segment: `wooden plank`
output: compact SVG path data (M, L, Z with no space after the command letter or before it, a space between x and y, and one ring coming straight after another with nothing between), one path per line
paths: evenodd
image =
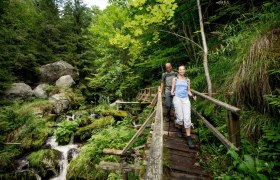
M150 145L149 154L146 171L145 178L147 180L160 180L162 179L163 169L163 119L162 100L161 93L158 93L158 98L156 112L155 123L152 136L152 140ZM159 89L161 87L158 87L158 91Z
M204 175L200 174L192 175L181 172L180 171L172 170L171 174L170 174L172 178L172 179L177 180L210 180L211 178L211 176L209 175Z
M13 143L9 142L11 143L7 142L9 143L4 143L2 144L9 145L21 145L21 143Z
M241 143L240 136L240 129L239 116L229 111L228 112L228 130L229 138L230 142L231 142L238 148L239 148Z
M175 170L183 172L189 174L197 175L201 175L208 176L208 173L204 172L202 168L203 167L195 166L195 159L185 158L183 158L180 156L173 155L175 156L170 157L170 165L169 167L173 170Z
M196 159L196 153L191 153L193 152L190 153L174 149L168 149L168 153L169 155L167 156L171 157L169 156L174 155L181 156L181 158L186 158L184 157L188 158L191 158Z
M180 142L171 141L167 141L164 143L164 147L172 150L176 150L189 153L194 153L194 155L197 151L193 149L189 149L185 142L184 141Z
M122 150L110 149L103 149L103 154L107 154L118 155L122 155L122 153L123 155Z
M152 120L156 113L156 111L155 109L145 121L142 125L130 140L127 145L126 145L122 151L123 151L122 154L125 154L128 149L141 134L144 130L145 128L151 120Z
M238 115L240 114L240 109L238 108L223 102L219 100L218 100L206 95L194 90L191 90L193 94L197 95L198 96L202 97L215 104L225 108L226 109Z
M196 114L198 118L202 120L204 124L208 127L217 138L229 149L232 145L233 147L236 151L238 151L240 150L233 145L235 144L233 144L220 133L215 127L204 118L201 114L196 111L197 110L192 109L192 111Z
M138 170L142 169L141 168L141 166L136 164L129 164L123 163L125 164L120 163L108 162L101 161L98 166L99 167L106 170L112 170L110 171L117 170L121 171L122 170L124 172L128 172Z
M116 104L150 104L147 102L129 102L117 101Z

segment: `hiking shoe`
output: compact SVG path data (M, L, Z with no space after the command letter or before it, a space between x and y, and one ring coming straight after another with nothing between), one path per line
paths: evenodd
M192 140L191 136L187 136L186 139L186 143L190 149L194 149L195 147L192 141Z
M178 128L177 133L177 137L181 138L182 136L182 129L180 128Z

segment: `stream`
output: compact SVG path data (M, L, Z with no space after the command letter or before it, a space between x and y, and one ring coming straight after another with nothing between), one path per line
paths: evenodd
M59 176L49 179L52 180L66 180L67 168L69 164L68 161L69 155L73 155L72 156L73 159L77 157L78 153L78 145L73 143L74 136L72 134L71 139L68 145L61 145L60 147L56 141L56 140L55 136L51 136L48 140L46 144L51 146L51 149L54 149L60 151L62 154L62 156L60 160L60 169Z

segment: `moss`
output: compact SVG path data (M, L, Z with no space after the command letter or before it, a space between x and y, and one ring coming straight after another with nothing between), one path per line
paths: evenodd
M109 109L110 110L106 110L102 112L102 115L107 116L109 115L117 118L119 117L123 118L128 116L128 113L125 111L121 110L117 110Z
M49 102L48 100L35 100L35 101L25 104L24 103L22 107L20 108L23 110L28 110L32 112L34 114L32 115L38 116L36 115L41 115L41 117L42 117L51 113L52 107L52 106Z
M59 161L61 154L59 151L52 149L44 149L36 152L31 153L28 157L28 160L30 164L30 166L38 171L40 176L44 179L51 177L55 175L58 175L59 169Z
M50 136L53 132L52 126L53 127L54 126L54 122L49 122L44 119L40 118L41 119L34 119L30 120L24 125L17 130L12 141L15 142L19 142L21 143L21 147L25 149L26 150L38 149L42 146L43 146L49 135Z
M75 134L75 137L81 140L87 139L91 137L94 132L96 132L102 128L106 127L106 126L110 125L114 122L114 118L111 116L107 116L102 118L94 120L94 122L87 126L78 128L78 129Z
M25 179L32 180L37 180L36 176L35 175L32 171L24 171L22 172L16 172L12 173L0 174L0 179L3 180L27 180Z
M14 169L13 161L15 158L15 157L19 156L22 152L21 147L20 149L19 145L6 145L0 148L0 172L9 172L13 169Z
M75 117L79 119L80 121L79 126L84 126L92 123L93 121L93 119L89 117L90 115L88 111L86 110L71 110L73 111L68 111L69 114L75 114Z

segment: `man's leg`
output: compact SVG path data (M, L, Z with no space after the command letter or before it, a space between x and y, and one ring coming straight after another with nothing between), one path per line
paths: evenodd
M170 121L171 119L171 107L172 99L171 92L166 92L165 94L166 102L166 106L167 120Z

